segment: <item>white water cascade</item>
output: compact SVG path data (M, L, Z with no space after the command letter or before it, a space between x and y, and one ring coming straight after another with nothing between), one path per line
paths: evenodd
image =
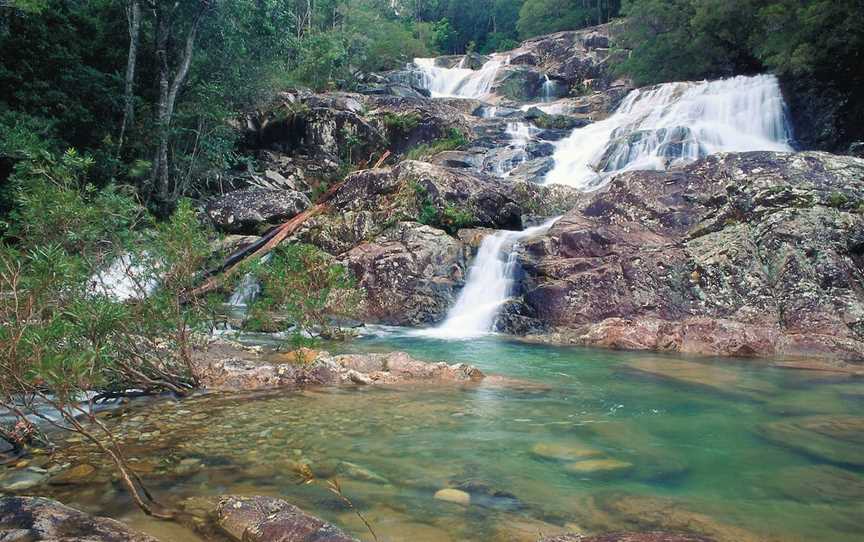
M432 97L449 97L482 98L489 94L499 68L506 62L500 58L494 56L478 70L472 70L463 67L465 58L455 68L446 68L435 66L435 58L416 58L413 63L423 72L423 84L431 93Z
M491 332L501 306L511 295L518 267L516 247L520 241L546 233L560 217L556 217L538 226L519 231L499 231L485 238L469 271L467 281L455 304L448 312L446 320L439 327L419 331L418 334L439 338L452 339L464 339L480 336Z
M567 184L588 191L603 187L614 173L630 170L663 169L670 165L686 163L717 152L772 151L790 151L791 131L777 78L771 74L751 77L741 76L717 81L703 82L670 83L632 91L609 118L578 129L556 145L555 165L546 178L547 183Z
M114 259L109 267L91 276L87 285L87 289L90 294L104 296L119 302L145 299L157 289L159 281L154 272L159 266L153 262L148 254L137 256L128 253L121 255Z
M254 273L250 272L244 275L231 295L227 303L230 307L238 309L245 309L260 295L261 289L261 285ZM269 262L272 256L271 252L262 257L260 263L265 264Z
M528 159L528 154L526 148L532 139L540 130L526 122L507 122L505 133L509 140L508 148L511 152L507 153L507 155L495 165L494 172L497 176L504 178L509 177L513 170Z

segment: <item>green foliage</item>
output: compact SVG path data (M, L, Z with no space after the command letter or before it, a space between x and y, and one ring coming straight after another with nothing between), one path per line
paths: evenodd
M386 112L381 116L381 120L387 131L390 140L393 142L408 136L412 131L418 127L422 119L418 113L402 113L404 114Z
M290 330L297 341L296 346L308 346L309 342L303 342L303 338L319 337L330 338L341 336L343 331L332 321L332 317L345 317L354 315L361 300L353 275L343 266L333 261L332 257L311 245L291 244L274 250L272 259L268 263L255 265L252 269L262 283L262 294L250 309L250 325L258 329L273 331Z
M620 1L616 0L595 1L575 0L525 0L519 13L517 27L519 35L523 39L553 32L576 29L609 21L613 17L617 16L620 9Z
M423 224L442 229L454 235L458 230L476 223L473 216L468 210L459 207L449 202L440 205L431 197L426 187L419 183L411 181L408 188L413 194L418 211L417 221Z
M452 128L448 131L448 136L428 144L421 144L409 150L404 156L404 160L421 160L435 155L440 152L457 149L467 144L468 140L460 130Z

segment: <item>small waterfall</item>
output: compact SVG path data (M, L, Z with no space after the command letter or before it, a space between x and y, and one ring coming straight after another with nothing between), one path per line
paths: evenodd
M144 299L158 288L158 278L152 274L157 266L152 261L148 263L149 254L143 254L139 258L128 253L115 258L108 268L91 276L88 282L87 289L90 294L105 296L119 302Z
M245 309L261 294L261 285L254 273L250 272L244 275L235 289L232 293L227 303L231 308L238 309ZM262 265L268 263L272 257L272 253L268 253L262 257L260 262Z
M511 296L518 265L516 247L520 241L546 233L560 217L556 217L538 226L529 228L519 232L502 230L485 238L469 271L468 279L455 304L448 312L447 318L440 326L419 332L425 336L449 339L471 338L491 332L502 304Z
M575 130L569 137L557 144L554 169L546 176L546 182L571 185L584 190L593 190L601 187L616 173L627 170L663 169L670 165L686 163L717 152L772 151L790 151L791 131L777 78L772 75L742 76L710 82L670 83L632 91L611 117Z
M228 304L233 308L245 308L259 296L262 287L253 273L246 273L242 278L236 289L232 293L229 299Z
M555 98L556 85L555 81L551 80L548 75L544 74L544 82L541 88L541 102L549 102L554 100Z
M478 70L463 68L466 58L465 56L456 68L444 68L436 66L434 58L416 58L413 63L423 72L423 86L429 90L433 97L451 97L482 98L489 94L499 68L506 62L493 56Z
M508 153L507 158L500 161L495 165L494 172L498 177L508 177L516 167L528 160L528 155L526 149L532 139L540 130L525 122L508 122L505 133L508 137L510 142L507 148L512 151Z

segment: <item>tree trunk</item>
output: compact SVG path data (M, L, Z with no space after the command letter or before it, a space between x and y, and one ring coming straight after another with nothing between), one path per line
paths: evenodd
M118 142L118 156L124 144L126 133L128 126L134 123L134 85L140 30L141 9L139 0L129 0L126 8L130 37L125 81L124 98L124 112Z
M173 194L171 189L168 156L170 141L170 128L177 97L188 75L194 50L198 27L208 5L208 2L201 2L201 7L195 15L185 41L180 63L175 74L171 77L168 55L168 46L171 30L171 22L165 9L157 5L155 9L156 19L156 54L159 71L159 97L157 111L157 123L158 137L151 178L150 193L154 195L159 206L172 205Z

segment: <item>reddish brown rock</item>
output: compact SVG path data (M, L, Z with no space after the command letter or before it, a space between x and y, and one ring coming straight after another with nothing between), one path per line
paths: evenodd
M270 497L250 497L226 496L221 499L216 510L217 524L225 534L238 542L356 542L355 538L351 537L336 527L304 512L299 508L282 500Z
M604 189L589 195L551 229L547 236L526 245L523 261L527 276L525 300L555 331L548 341L631 349L641 349L709 355L767 357L785 356L864 361L864 223L858 207L864 204L864 160L815 152L795 153L752 152L713 155L678 171L661 172L639 171L620 174Z
M158 542L155 538L133 531L123 524L111 519L92 516L49 499L37 497L1 497L0 502L0 541L37 541L41 540L63 542Z

